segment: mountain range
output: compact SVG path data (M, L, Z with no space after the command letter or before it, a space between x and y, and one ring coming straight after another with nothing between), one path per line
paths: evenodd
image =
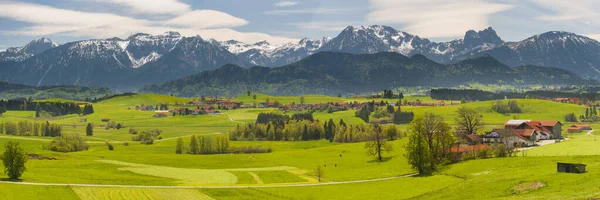
M199 36L185 37L176 32L169 32L158 35L140 33L132 35L124 39L119 38L99 39L79 41L59 45L46 38L36 40L22 47L10 48L0 54L0 80L39 86L46 85L71 85L108 87L122 91L131 91L147 84L159 84L205 71L217 69L227 64L231 64L245 68L254 66L277 67L295 63L319 52L336 52L356 54L374 54L382 52L393 52L407 56L421 55L434 62L445 64L451 64L488 55L507 66L514 67L529 65L552 67L569 70L584 78L600 79L600 43L590 38L566 32L554 31L544 33L516 42L504 42L491 27L480 31L469 30L463 38L445 42L434 42L424 38L386 26L373 26L348 26L335 37L313 40L304 38L298 41L280 45L272 45L265 41L249 44L234 40L224 41L203 38Z
M485 84L497 84L516 83L524 85L537 84L564 84L568 85L597 84L598 81L584 79L572 72L563 69L533 66L510 67L501 63L489 55L465 60L452 64L441 64L433 61L420 54L409 57L393 52L381 52L373 54L357 54L333 52L318 52L302 60L285 66L273 68L256 66L250 68L246 68L235 65L226 65L216 70L202 72L197 74L167 82L161 85L147 85L141 88L140 92L148 93L171 94L180 96L221 95L237 95L242 94L249 90L261 93L280 95L324 94L330 95L345 94L357 94L404 86L451 86L474 82Z

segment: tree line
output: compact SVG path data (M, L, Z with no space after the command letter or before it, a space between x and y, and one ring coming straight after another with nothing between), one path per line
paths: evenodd
M337 123L331 119L323 123L318 120L311 121L312 115L303 113L302 118L294 117L290 118L289 116L275 113L260 113L261 119L254 123L250 123L243 125L238 125L229 135L231 140L257 140L280 141L301 141L325 139L334 142L356 142L369 141L375 133L375 126L370 124L348 125L342 120ZM385 128L385 133L390 132L390 137L395 138L400 135L395 126L392 125ZM270 116L270 119L266 119L266 116ZM266 124L261 122L267 121Z
M30 100L22 99L17 99L13 100L0 100L0 106L1 110L6 111L36 111L36 116L39 117L39 112L45 112L53 116L59 116L71 114L91 114L94 112L93 107L91 104L86 105L83 109L77 104L72 102L34 102ZM1 115L2 111L0 111Z
M475 89L451 89L446 88L442 89L431 89L430 94L431 99L450 100L458 100L465 99L469 101L476 101L495 100L509 98L518 99L516 98L524 99L528 98L543 99L558 98L563 97L576 98L580 98L584 102L591 101L600 100L600 94L596 93L580 93L557 91L536 90L532 91L520 92L498 92L498 93L486 91Z
M8 122L0 123L0 132L8 135L29 136L49 136L54 137L62 135L62 127L57 124L50 124L49 122L41 123L25 121L20 121L16 123L14 122Z

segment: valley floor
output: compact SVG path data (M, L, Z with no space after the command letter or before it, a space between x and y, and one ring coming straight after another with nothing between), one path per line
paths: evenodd
M250 146L259 146L272 149L273 153L259 154L229 154L207 155L174 154L177 138L182 138L187 143L192 134L201 135L226 134L239 124L254 121L259 112L275 111L272 109L243 109L224 111L222 115L204 116L182 116L162 118L153 118L149 112L127 109L138 104L156 104L162 102L184 102L188 99L155 95L141 95L137 97L124 97L100 102L94 105L96 112L86 117L88 121L100 124L100 119L108 118L138 129L161 129L163 138L148 146L132 141L127 129L107 130L99 126L94 128L94 136L84 138L91 145L88 151L68 153L59 153L45 150L42 146L53 139L48 137L32 137L0 135L0 146L9 141L18 141L28 153L51 159L30 159L26 165L27 169L19 182L8 182L5 175L0 175L0 197L8 199L241 199L584 199L600 197L600 141L596 140L596 132L565 134L569 139L561 142L524 150L515 157L470 160L441 167L436 173L428 176L417 176L405 157L406 137L393 141L394 151L385 156L384 162L378 162L365 154L364 143L331 143L325 140L288 142L278 141L231 141L230 145L235 147ZM517 100L525 112L518 115L522 119L551 119L560 120L566 113L583 111L586 107L536 100ZM9 111L0 118L0 122L25 120L36 121L47 121L62 124L64 133L85 134L85 123L79 121L80 117L75 115L52 118L34 119L35 112ZM475 102L463 105L481 111L487 124L486 129L501 126L505 120L512 119L514 115L503 115L488 111L492 102ZM443 116L447 122L453 124L454 113L459 106L439 107L402 107L418 114L433 112ZM351 110L331 113L315 112L314 117L323 120L343 120L350 124L364 123ZM556 173L556 162L574 162L587 164L587 172L582 174ZM324 171L323 180L319 181L312 171L320 165ZM306 100L320 103L322 97L313 97ZM106 141L114 145L114 150L107 150ZM406 131L406 125L397 125L401 130ZM600 124L592 124L593 129L600 128ZM290 97L281 101L292 101Z

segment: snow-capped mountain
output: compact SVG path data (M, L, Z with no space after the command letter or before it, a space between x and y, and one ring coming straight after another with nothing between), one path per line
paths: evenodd
M199 36L186 38L175 32L168 32L160 35L152 35L140 33L130 36L126 39L115 38L86 40L68 43L48 50L35 56L20 62L6 64L0 67L0 80L23 83L33 85L71 85L94 86L126 87L130 90L132 80L141 80L134 76L140 71L150 71L155 67L148 67L141 70L136 69L158 61L160 68L173 68L168 70L156 70L162 72L192 66L193 70L182 70L180 74L175 75L171 78L178 78L187 74L215 68L228 63L238 64L244 66L242 62L237 62L238 58L227 51L225 56L210 53L210 49L223 50L203 40ZM166 75L153 80L155 82L169 81ZM170 54L171 56L161 60L162 57ZM180 41L187 41L181 45ZM195 57L189 55L201 55Z
M359 54L371 54L379 52L394 52L409 56L420 54L424 55L430 59L442 63L449 63L459 61L455 58L462 58L475 52L485 51L495 47L504 43L491 27L478 32L470 30L466 33L463 39L459 39L448 42L434 42L409 33L400 31L388 26L372 25L374 26L349 26L343 30L340 34L320 49L320 51L326 51L343 52Z
M132 63L132 67L135 68L139 67L149 62L156 60L173 49L176 45L183 37L177 32L167 32L160 35L152 35L141 33L136 34L129 37L125 40L121 42L123 49L126 49L129 58Z
M492 49L473 54L469 57L476 57L485 54L489 54L505 64L512 66L533 65L562 68L572 71L583 77L589 78L600 79L600 43L593 39L572 33L560 31L550 31L516 42L509 42Z
M192 37L183 37L170 51L159 58L140 67L135 70L135 78L130 80L130 85L142 86L145 84L152 84L158 82L164 82L204 71L216 69L227 64L233 64L246 67L251 66L246 61L233 54L228 51L216 46L210 41L205 40L198 36Z
M43 52L49 49L59 46L59 43L53 42L47 38L43 37L32 41L24 46L20 47L11 47L5 50L0 52L0 61L22 61L33 56Z
M462 38L446 42L436 42L386 26L348 26L334 38L326 37L314 40L304 38L298 41L274 46L266 41L249 44L233 40L224 41L206 40L199 36L184 37L175 31L157 35L138 33L124 39L118 38L86 40L68 43L60 46L46 38L35 40L22 47L10 48L0 54L0 61L16 61L14 62L0 62L0 80L35 85L60 85L107 86L113 88L135 88L144 84L154 84L231 64L247 67L254 65L273 67L282 66L299 61L318 52L328 51L358 54L372 54L380 52L395 52L406 56L423 55L427 63L433 61L444 64L455 63L463 60L489 55L509 66L534 65L555 67L570 70L581 76L600 79L600 43L595 40L571 33L555 31L543 33L517 42L504 42L491 27L480 31L468 30Z
M279 45L270 45L267 41L263 41L252 44L248 44L234 40L223 41L219 42L220 41L210 40L213 44L222 48L232 53L237 55L242 59L248 60L248 62L254 65L274 67L283 65L298 61L318 51L327 42L332 39L328 37L324 37L318 40L314 40L304 38L297 42L292 42Z

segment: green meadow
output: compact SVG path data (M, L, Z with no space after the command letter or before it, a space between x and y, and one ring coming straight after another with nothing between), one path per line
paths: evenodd
M175 154L177 139L181 138L187 148L191 135L216 135L229 133L236 126L254 122L260 112L282 112L272 108L254 108L225 110L219 115L153 117L154 112L134 110L135 106L167 104L174 108L176 104L185 104L194 99L159 95L142 94L112 98L94 104L95 113L84 116L74 115L35 118L35 111L9 111L0 117L0 122L34 121L61 124L64 132L82 135L90 146L88 151L65 153L52 152L42 147L54 138L0 135L0 152L4 152L4 143L17 140L27 152L48 159L29 159L26 170L20 181L38 185L23 185L0 181L0 197L10 199L256 199L588 199L600 196L600 138L596 139L595 133L583 133L566 134L566 128L572 123L564 123L563 132L569 139L558 143L529 149L519 153L517 157L472 160L444 166L430 176L407 176L415 173L405 157L407 139L403 138L390 142L394 149L382 163L365 154L364 143L333 143L324 140L310 141L229 141L232 147L259 147L272 149L272 153L254 154L225 154L205 155ZM566 113L584 113L586 107L540 100L517 99L524 113L503 115L490 110L494 101L473 102L462 105L434 107L416 106L401 106L402 111L410 111L418 115L430 112L443 116L448 123L455 125L456 110L462 106L472 108L481 113L488 129L501 126L508 119L562 120ZM331 119L352 124L366 123L355 116L355 109L330 113L321 110L313 113L314 118L324 121ZM270 96L257 94L255 98L245 95L236 97L231 100L253 103L276 100L283 104L300 103L300 96ZM149 146L133 140L128 128L139 130L160 129L162 137ZM303 95L305 103L382 101L380 99L359 99L318 95ZM556 173L556 162L575 162L588 164L588 172L583 174L570 174ZM106 131L103 117L124 124L127 128ZM439 101L423 96L405 96L408 101L434 102ZM94 136L85 136L85 124L94 123ZM313 171L319 166L324 170L323 181L319 182ZM65 99L49 99L39 101L70 101ZM406 131L407 124L397 125L402 131ZM114 146L114 150L109 150L106 141ZM600 128L600 124L592 124L593 129ZM2 173L0 177L6 181L7 176ZM84 117L88 122L79 122ZM125 185L134 187L118 187Z

